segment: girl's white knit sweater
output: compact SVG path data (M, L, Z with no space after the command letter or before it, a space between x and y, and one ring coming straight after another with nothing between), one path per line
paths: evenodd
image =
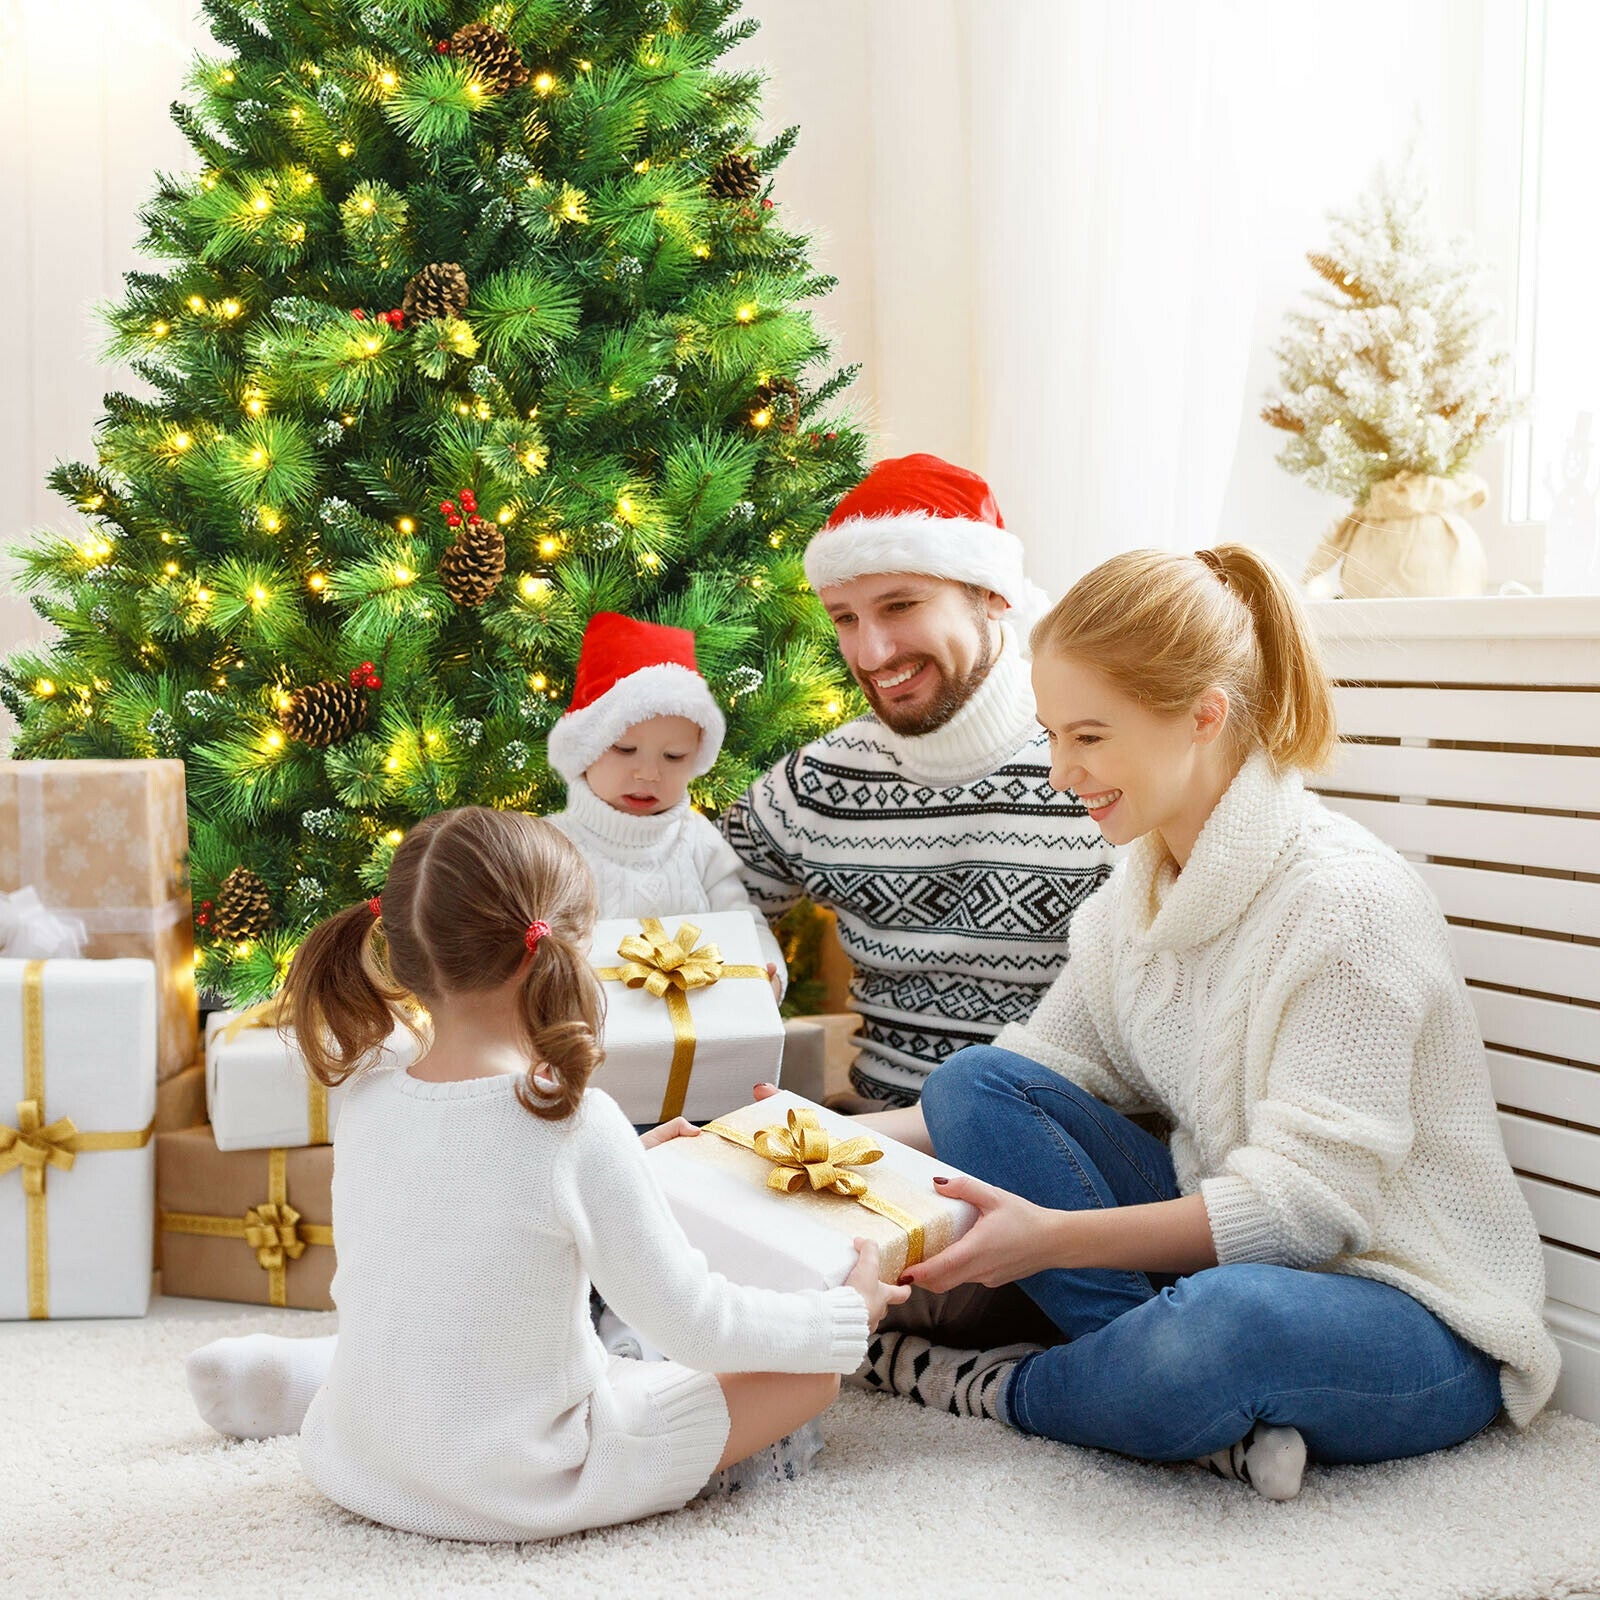
M1003 1030L995 1044L1046 1064L1119 1110L1157 1109L1172 1121L1171 1151L1181 1192L1203 1194L1220 1263L1265 1262L1365 1276L1405 1290L1469 1342L1502 1362L1502 1393L1511 1420L1524 1426L1551 1394L1560 1356L1542 1321L1543 1265L1536 1229L1503 1149L1481 1041L1439 909L1410 865L1359 825L1326 809L1293 774L1277 774L1260 753L1248 760L1214 811L1181 874L1156 835L1144 836L1072 922L1069 965L1029 1021Z
M639 1141L616 1103L593 1088L570 1119L538 1119L517 1101L514 1075L445 1083L423 1082L400 1070L358 1081L345 1103L336 1135L333 1205L338 1262L333 1291L341 1326L333 1368L301 1427L301 1459L312 1483L341 1506L389 1526L446 1538L525 1541L618 1522L684 1505L713 1474L730 1425L716 1371L851 1372L864 1357L868 1331L864 1302L854 1289L785 1294L729 1284L689 1244L649 1171ZM668 1359L644 1363L609 1357L590 1323L589 1284Z
M752 912L765 961L775 964L781 979L787 972L782 952L761 911L756 908L739 878L740 861L715 826L685 800L663 812L643 817L620 812L601 800L581 777L569 785L566 809L545 819L562 830L584 856L596 880L600 918L607 919L742 909Z

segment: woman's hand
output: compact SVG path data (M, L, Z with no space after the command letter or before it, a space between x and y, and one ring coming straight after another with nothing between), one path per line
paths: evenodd
M968 1282L993 1288L1008 1284L1061 1262L1050 1259L1050 1241L1064 1214L1039 1206L1027 1200L964 1175L934 1180L940 1194L970 1203L978 1209L980 1216L968 1233L930 1259L906 1270L899 1282L940 1293Z
M639 1136L643 1148L648 1149L678 1137L698 1136L701 1130L686 1118L680 1116L662 1124Z
M909 1296L910 1288L883 1283L879 1277L881 1259L879 1246L874 1241L858 1238L854 1240L858 1253L856 1264L844 1281L844 1286L857 1290L866 1305L869 1331L876 1331L889 1306L903 1303Z
M775 1000L781 1003L785 990L785 983L778 975L776 963L769 961L766 965L766 971Z

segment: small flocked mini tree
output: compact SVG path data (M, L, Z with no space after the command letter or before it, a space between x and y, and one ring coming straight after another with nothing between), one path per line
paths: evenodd
M1393 173L1383 172L1350 210L1331 214L1332 243L1307 258L1321 280L1312 309L1291 311L1277 353L1280 380L1261 416L1290 436L1278 456L1279 463L1318 489L1364 502L1375 484L1405 471L1448 479L1464 470L1473 456L1513 415L1509 352L1493 343L1494 302L1484 287L1484 272L1431 219L1427 189L1412 158Z
M801 574L803 542L865 466L861 432L825 412L852 373L811 376L828 351L802 304L828 288L767 191L796 131L754 144L759 79L715 65L755 24L735 19L739 0L380 0L356 7L306 0L206 0L220 55L195 64L191 100L172 113L204 164L194 175L163 178L143 217L155 270L131 274L110 318L114 354L144 380L148 396L107 395L94 465L61 465L51 483L85 515L85 532L45 537L24 553L25 580L60 637L5 664L0 691L20 722L16 756L179 756L187 762L202 987L240 1001L271 991L309 924L378 885L407 826L438 809L467 802L548 811L563 797L543 758L589 615L608 608L694 629L705 673L730 717L724 753L695 796L716 808L777 757L853 711L854 699Z

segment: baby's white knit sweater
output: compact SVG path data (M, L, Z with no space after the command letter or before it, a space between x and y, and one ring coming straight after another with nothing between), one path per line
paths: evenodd
M592 1088L573 1117L554 1122L534 1117L515 1098L516 1075L434 1084L395 1070L358 1082L346 1101L336 1134L333 1206L338 1262L333 1291L341 1326L333 1368L301 1427L301 1460L312 1483L341 1506L389 1526L445 1538L524 1541L627 1520L684 1505L714 1472L730 1426L716 1371L851 1372L864 1357L868 1332L864 1302L854 1289L786 1294L729 1284L689 1244L655 1182L633 1129L611 1098ZM644 1363L607 1356L590 1322L589 1284L668 1359Z
M1119 1110L1158 1109L1173 1123L1171 1150L1181 1192L1203 1194L1220 1263L1265 1262L1361 1275L1404 1289L1470 1343L1502 1362L1502 1394L1511 1420L1524 1426L1551 1394L1560 1356L1543 1323L1544 1271L1537 1231L1503 1149L1479 1031L1436 904L1411 866L1358 824L1334 813L1258 754L1248 761L1213 812L1181 874L1155 834L1140 839L1103 889L1074 915L1067 968L1027 1023L1006 1028L994 1043L1048 1065Z
M545 819L562 830L584 856L596 880L600 918L607 919L742 909L751 911L762 944L762 961L774 963L781 979L787 974L783 954L761 911L755 907L740 878L740 861L715 826L684 800L664 812L643 817L619 812L598 797L581 776L569 786L566 809Z

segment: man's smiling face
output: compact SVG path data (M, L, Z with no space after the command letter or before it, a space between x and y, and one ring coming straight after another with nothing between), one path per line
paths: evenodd
M1003 597L960 582L912 574L872 574L821 589L818 596L836 628L842 657L881 722L903 737L929 733L944 725L959 711L986 676L1000 647L998 621L1008 608Z

